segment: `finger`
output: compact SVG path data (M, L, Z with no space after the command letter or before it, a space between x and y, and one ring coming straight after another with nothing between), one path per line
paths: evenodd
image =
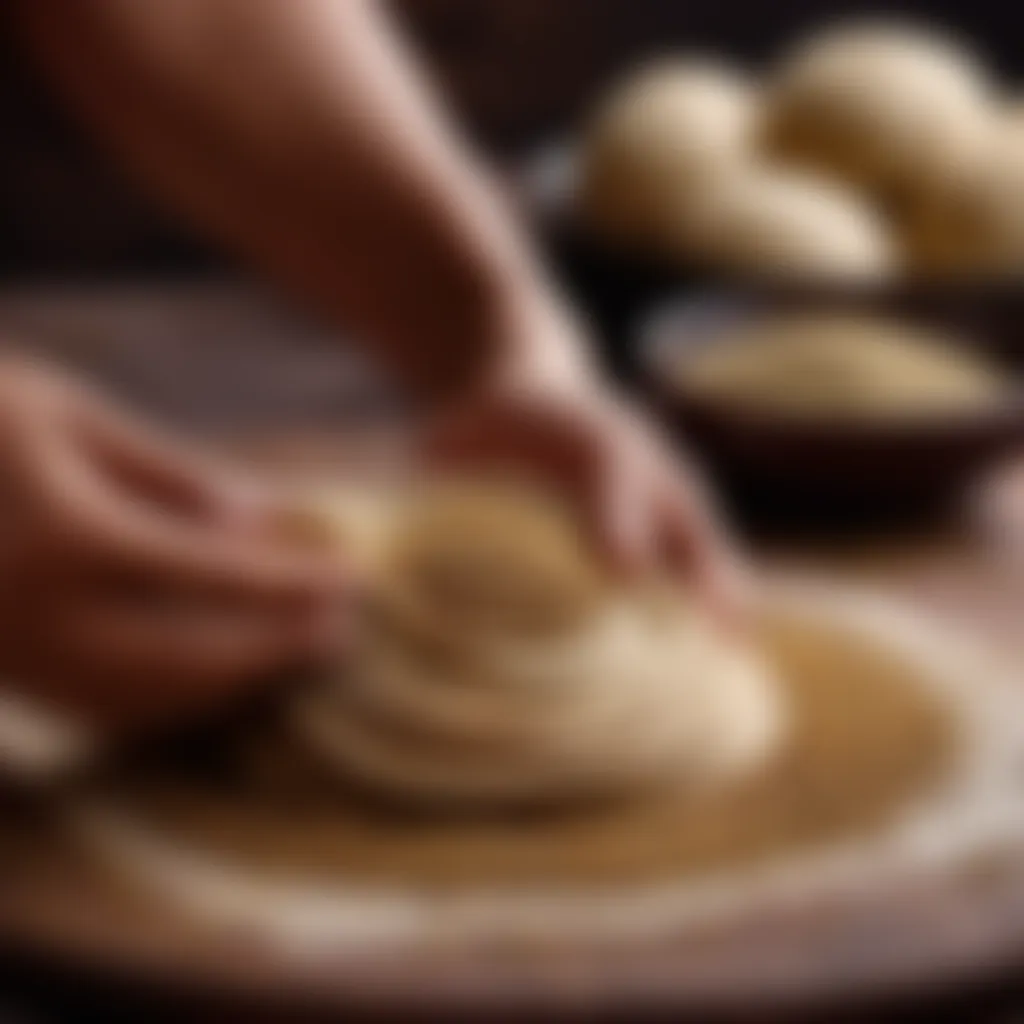
M699 592L723 619L733 624L739 624L745 619L749 609L752 586L751 571L736 542L721 525L714 513L698 491L691 493L675 490L664 503L661 518L661 543L665 561L676 575L691 580Z
M121 566L125 572L174 588L198 593L225 594L257 601L303 601L316 602L339 596L349 589L351 581L339 559L320 553L313 554L290 546L284 541L268 536L233 536L221 530L188 528L162 517L138 515L123 523L118 533L107 536L107 554L112 564Z
M657 556L656 525L648 493L637 473L626 462L598 455L591 472L591 477L584 487L570 496L583 505L581 510L593 541L612 569L629 576L640 575L652 571Z
M340 560L299 548L273 535L196 523L124 498L87 464L63 452L48 464L50 515L61 525L62 543L70 564L65 572L105 571L163 586L199 592L223 593L255 600L318 600L337 595L348 587L348 579Z
M566 411L524 403L508 409L481 409L462 412L446 419L427 432L422 452L429 463L446 467L470 469L485 467L491 471L512 471L541 477L546 482L574 482L582 476L580 466L591 461L600 445L591 431L583 429Z
M341 635L341 617L332 620L216 612L208 609L187 614L138 610L118 604L94 606L85 604L69 609L62 624L60 645L67 664L76 667L65 683L64 701L85 711L93 718L114 725L136 725L167 721L207 713L309 660L321 658Z
M203 457L131 417L100 402L87 401L82 412L79 426L82 437L109 470L122 482L150 497L181 511L193 513L200 517L242 525L258 518L264 503L254 484L242 481L222 468L213 466Z

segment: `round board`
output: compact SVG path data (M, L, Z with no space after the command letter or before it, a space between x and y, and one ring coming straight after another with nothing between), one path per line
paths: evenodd
M575 1012L598 1004L707 1013L834 1005L957 984L1011 963L1024 939L1024 866L1019 855L1024 819L1024 737L1018 736L1022 696L1000 668L934 626L874 596L808 584L780 586L777 603L907 666L946 694L975 692L987 752L973 785L911 815L917 826L881 825L860 839L789 857L755 872L738 869L726 879L581 891L506 891L499 915L439 891L280 892L272 902L243 888L227 896L213 864L164 864L157 873L144 848L146 884L115 884L80 842L68 842L69 824L27 808L11 808L0 836L0 938L11 953L149 991L225 997L239 1006L353 1010L532 1008Z

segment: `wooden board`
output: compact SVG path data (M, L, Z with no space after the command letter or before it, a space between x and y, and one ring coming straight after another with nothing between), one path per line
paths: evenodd
M643 943L631 948L532 948L405 956L398 953L284 958L246 935L219 935L147 926L145 914L55 857L19 861L16 848L0 874L0 933L8 965L32 966L34 979L90 979L122 1001L132 995L149 1007L188 997L246 1009L241 1018L254 1020L254 1008L292 1020L299 1006L332 1010L508 1007L518 1001L553 1011L667 1006L706 1021L711 1011L761 1015L782 1008L817 1008L830 1020L835 1009L896 998L938 998L1005 973L1024 961L1024 861L992 861L952 880L924 881L848 903L770 917L742 931L724 928L673 942ZM298 473L337 472L358 452L373 463L393 448L385 416L355 441L337 428L364 422L359 403L339 396L368 386L346 357L333 355L324 339L237 289L206 289L194 292L0 299L0 321L41 338L51 351L85 369L176 425L212 435L237 422L241 435L232 445L247 458ZM839 550L789 550L764 553L782 570L797 567L869 584L921 607L953 627L987 638L1019 657L1023 643L1017 625L1024 598L1015 488L1007 484L980 531L963 526L945 536L873 543ZM329 364L339 397L334 405L322 382ZM229 410L217 405L227 380L232 381ZM245 373L255 351L264 364L257 375Z

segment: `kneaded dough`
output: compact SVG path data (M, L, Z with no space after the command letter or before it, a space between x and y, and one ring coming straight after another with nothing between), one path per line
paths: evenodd
M824 419L909 418L937 415L946 416L991 407L1006 398L1008 388L998 369L956 340L894 320L860 314L823 313L779 316L738 330L705 349L682 359L673 370L679 391L743 405L751 409Z
M345 519L346 504L319 503L305 514L327 543L375 547L374 570L368 581L368 611L349 666L296 704L291 723L304 742L340 780L374 797L407 805L490 809L606 799L652 789L711 786L758 765L777 747L786 715L778 692L764 665L667 581L631 586L612 580L593 558L568 514L555 503L518 487L442 484L394 497L383 546L378 526L364 543Z
M758 99L751 85L728 67L706 60L681 60L656 64L641 71L616 90L600 108L584 140L581 152L579 202L583 219L591 229L613 241L640 246L657 245L665 211L698 194L706 182L725 168L743 160L751 147Z
M762 136L767 151L875 191L884 200L899 204L903 196L931 188L970 155L994 130L995 106L987 79L974 59L952 42L927 30L896 24L868 23L832 29L806 42L783 65L767 100Z
M1022 118L1022 127L1016 134L1006 133L981 150L940 188L921 195L904 210L902 225L905 249L917 275L925 277L976 278L1019 281L1024 278L1024 122Z
M722 175L703 191L699 205L678 207L662 219L666 249L680 262L700 265L745 277L836 283L882 282L897 273L897 259L887 229L871 207L841 186L808 173L769 167L752 167Z

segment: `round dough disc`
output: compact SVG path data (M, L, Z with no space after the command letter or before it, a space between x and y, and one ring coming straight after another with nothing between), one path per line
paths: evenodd
M293 721L302 739L341 780L388 802L434 807L473 807L496 811L509 806L590 802L650 790L709 786L754 768L777 747L785 716L779 693L766 667L674 584L660 580L628 585L610 578L563 507L526 490L488 486L443 487L395 497L373 571L366 579L369 614L345 669L297 705ZM350 544L354 535L341 501L335 517L319 515L319 522L337 530L334 543Z

